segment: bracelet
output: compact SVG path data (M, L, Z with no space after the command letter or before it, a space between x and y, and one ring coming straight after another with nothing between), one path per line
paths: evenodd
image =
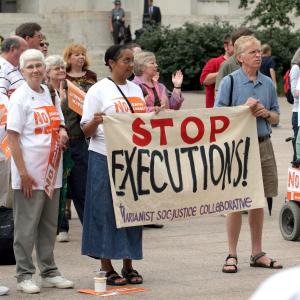
M175 89L181 89L181 86L174 86Z

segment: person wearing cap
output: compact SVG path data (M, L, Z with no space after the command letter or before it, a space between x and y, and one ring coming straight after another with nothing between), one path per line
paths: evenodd
M125 16L125 12L121 6L121 1L117 0L114 3L115 7L113 8L110 16L109 17L109 24L110 32L112 33L114 42L115 45L120 44L123 35L124 38L124 30Z

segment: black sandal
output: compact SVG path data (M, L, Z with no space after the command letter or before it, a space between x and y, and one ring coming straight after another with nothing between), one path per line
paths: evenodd
M123 278L114 270L113 270L111 271L110 271L106 273L107 281L107 285L116 286L121 286L126 285L127 282L124 280L124 282L120 282L116 280L120 279L125 279Z
M225 260L225 264L223 265L222 272L225 273L237 273L238 270L237 265L238 261L237 256L229 254L226 258ZM228 263L226 262L230 259L235 259L236 261L236 263ZM226 269L226 267L234 267L234 269Z
M253 267L269 268L272 269L281 269L284 267L281 265L276 265L274 264L278 261L269 258L270 260L270 264L267 264L259 262L258 261L261 257L266 256L266 254L265 252L261 252L253 256L251 254L250 261L250 266Z
M121 272L123 277L126 278L127 282L130 284L142 284L143 282L143 277L135 270L131 268L132 269L124 270L123 268ZM136 281L137 277L139 280L140 281Z

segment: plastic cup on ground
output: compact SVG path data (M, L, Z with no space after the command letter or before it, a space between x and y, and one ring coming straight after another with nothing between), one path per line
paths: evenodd
M102 271L100 270L96 272L96 274L97 272L96 277L102 278L106 277L106 271Z
M106 290L106 279L108 278L104 277L94 277L94 288L95 292L105 292Z

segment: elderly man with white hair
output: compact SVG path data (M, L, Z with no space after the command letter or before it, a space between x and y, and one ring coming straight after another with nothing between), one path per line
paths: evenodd
M215 105L219 107L228 106L248 105L252 114L256 117L258 138L263 182L265 197L273 197L277 195L278 191L278 181L276 163L270 137L271 133L270 125L279 123L279 108L278 101L274 85L271 79L259 72L261 61L261 44L254 36L242 36L234 43L234 54L242 67L224 78L221 82L218 92ZM250 266L277 269L283 268L280 264L266 256L266 253L262 251L262 234L264 215L263 208L249 210L249 221L251 236L251 251ZM225 273L236 273L238 269L237 266L238 261L237 256L237 245L242 223L241 211L227 215L227 229L229 252L222 270Z
M53 254L56 236L60 188L62 183L62 165L61 160L59 166L52 199L49 198L45 191L45 177L53 138L57 132L60 147L65 147L68 138L64 125L64 120L60 106L59 97L52 98L47 87L42 84L45 76L45 69L44 56L38 49L28 49L20 57L20 68L26 82L15 91L11 97L8 110L7 125L9 144L12 155L12 187L14 191L14 246L17 274L17 289L26 293L40 293L40 288L32 279L35 269L32 258L33 247L35 246L38 266L41 274L43 287L72 288L73 283L62 276L55 263Z

